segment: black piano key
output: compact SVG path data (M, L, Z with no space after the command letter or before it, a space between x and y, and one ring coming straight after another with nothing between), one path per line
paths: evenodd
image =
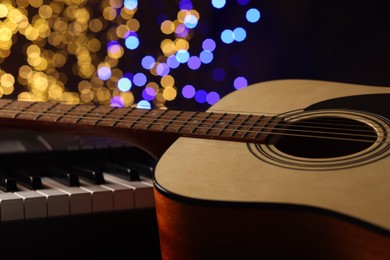
M135 169L138 173L138 174L149 178L153 178L154 174L154 166L147 163L138 162L133 160L128 160L127 159L126 164L130 169Z
M111 174L117 176L126 180L133 181L140 181L140 177L137 170L131 168L123 165L111 162L107 162L106 164L105 162L105 169Z
M96 184L104 184L105 182L103 172L96 167L90 166L76 165L72 167L73 172L76 174L81 178L89 182Z
M54 167L49 167L47 170L47 176L67 186L72 187L78 186L80 185L78 175L75 174L69 170L64 168Z
M15 169L12 174L16 178L18 183L32 190L42 189L43 187L41 179L41 176L37 174L34 170L30 169Z
M0 174L0 189L5 192L12 192L17 191L17 188L16 181L13 177L1 176Z

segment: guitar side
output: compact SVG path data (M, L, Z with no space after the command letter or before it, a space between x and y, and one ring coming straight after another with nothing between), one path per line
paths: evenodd
M201 259L230 258L257 259L263 257L291 257L295 256L320 259L384 259L390 257L390 207L388 201L390 188L386 170L390 165L388 156L365 164L337 169L331 167L318 170L302 167L287 167L262 160L253 155L245 143L180 138L168 150L159 161L156 170L155 196L162 251L164 259ZM234 111L240 113L258 113L283 114L289 111L301 110L316 103L345 96L385 93L390 93L389 88L304 80L283 80L257 84L229 95L212 107L210 111ZM323 164L329 159L309 159Z

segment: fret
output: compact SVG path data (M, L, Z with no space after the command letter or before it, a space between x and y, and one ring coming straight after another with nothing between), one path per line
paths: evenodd
M71 111L77 107L77 105L71 105L71 107L65 107L68 109L63 112L62 113L56 120L56 122L60 122L61 120L62 119ZM56 106L55 110L60 111L62 111L62 109L58 110L58 106ZM64 121L63 119L62 121Z
M145 121L141 122L139 121L144 120L145 120L145 117L154 110L147 109L135 109L132 114L135 115L136 115L136 119L127 127L131 129L145 130L148 124L150 124L150 123Z
M237 125L233 131L230 135L232 137L234 137L238 131L240 131L243 126L245 123L246 122L249 120L250 117L251 119L252 115L250 114L245 117L247 118L245 118L239 123Z
M213 114L213 116L217 116L217 120L214 120L214 121L207 129L205 133L206 134L211 134L211 136L214 129L215 131L215 128L218 124L223 123L225 127L227 125L221 120L228 114L226 113L222 113L224 114L217 113L219 114ZM220 131L218 127L217 129L220 134Z
M138 109L134 108L115 108L110 115L111 119L115 122L112 125L112 127L123 127L127 128L128 124L128 122L123 122L124 117L125 118L136 110ZM116 117L116 116L118 116L117 120Z
M42 103L40 104L44 104L48 107L45 109L44 110L44 111L39 113L39 114L35 119L35 120L39 120L40 118L46 114L56 106L59 104L57 103ZM39 104L38 102L37 104Z
M267 127L267 131L263 131L259 130L252 139L255 140L264 141L268 136L272 135L272 132L276 125L280 123L282 120L282 118L278 117L269 117L269 118L265 124L263 125L262 129L266 127Z
M102 114L98 120L96 121L94 125L105 126L112 126L113 122L112 121L111 115L114 110L116 110L116 107L106 106L102 107L101 106L101 111L100 111Z
M197 124L196 126L192 128L191 133L192 134L196 133L198 134L200 133L201 135L203 130L203 135L207 130L209 128L202 129L200 128L207 120L213 113L200 113L197 115L200 115L202 119L200 121L196 122Z
M62 122L67 120L62 120L65 115L77 105L63 104L58 102L51 106L48 106L53 103L47 102L44 102L40 103L42 107L45 107L46 112L42 113L37 119L38 121L51 122Z
M53 103L49 103L40 102L36 103L32 103L32 105L24 107L23 109L19 110L19 112L16 116L15 114L15 118L29 120L36 120L41 116L43 115L45 111L46 111L51 107L53 106Z
M9 110L5 108L13 101L9 100L0 99L0 116L3 118L12 118L15 116L9 111L7 111Z
M79 124L86 125L90 125L94 126L104 118L108 113L114 109L113 107L107 106L95 106L86 113L78 122Z
M13 102L12 100L4 99L0 99L0 109L2 109L6 107L8 105Z
M164 124L160 123L160 124L156 124L157 121L158 123L159 119L161 123L161 121L162 117L166 114L168 110L155 110L154 112L160 111L158 112L162 111L162 113L155 118L152 122L152 123L147 126L146 129L147 130L163 130L159 128L160 125L164 126Z
M56 106L57 106L61 103L57 102L49 103L50 102L45 102L40 104L46 104L43 106L47 106L47 107L44 112L40 114L40 116L36 118L37 121L54 122L56 122L58 118L58 114L54 112L52 112Z
M3 118L17 118L18 115L24 110L28 107L32 105L33 103L21 101L12 101L5 103L6 102L3 103L4 105L2 109L1 110L1 115L5 117Z
M197 116L197 114L201 113L199 112L187 112L191 114L192 115L183 122L185 123L182 123L179 127L176 132L178 133L182 133L183 130L186 125L189 124L190 121ZM187 113L183 113L184 116Z
M68 113L67 118L68 122L72 122L72 120L74 124L81 124L83 119L97 106L91 105L78 105Z
M173 111L167 110L168 112L167 114L171 113L175 113L174 117L171 117L171 118L167 124L163 127L162 131L170 130L169 129L169 127L176 121L177 123L177 121L184 112L185 111Z
M230 117L229 121L222 127L218 134L218 136L223 136L223 135L227 136L231 136L231 132L229 135L230 127L236 120L240 115L241 114L225 114L225 117Z
M248 135L249 134L250 134L256 125L263 120L264 116L259 116L255 118L253 119L255 119L251 125L247 128L243 136L243 137L247 137Z
M30 119L31 115L29 115L26 113L25 113L30 107L34 105L34 103L32 103L19 110L20 111L16 114L15 114L14 118L23 119Z

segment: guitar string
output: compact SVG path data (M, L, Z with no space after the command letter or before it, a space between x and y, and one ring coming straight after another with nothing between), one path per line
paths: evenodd
M342 123L342 125L339 121L331 120L322 118L320 121L313 121L312 118L310 123L306 122L307 125L300 123L299 124L300 127L312 127L312 124L321 125L327 125L321 129L333 129L328 126L344 126L355 127L347 130L352 131L366 131L367 127L360 124L359 125L355 124L348 124ZM245 114L237 113L230 113L226 111L218 110L214 110L210 112L192 111L186 111L192 113L202 113L207 115L210 114L219 115L220 117L225 114L232 116L238 115L241 116L252 116L256 117L265 116L274 117L278 117L277 115L269 113ZM86 116L85 113L76 114L78 113L71 113L77 115L81 117L80 119L88 119L85 117L90 115L94 116L94 113L90 113L88 112ZM89 118L94 119L101 120L101 114L96 114L98 118ZM128 117L132 115L130 114L125 118L133 119L137 119L140 117ZM210 119L200 119L204 121L202 122L207 122L209 120L213 123L211 116ZM133 107L129 107L130 110L144 110ZM92 105L86 105L92 107L91 112L98 106ZM170 109L170 111L181 112L187 112L182 110L176 110ZM229 126L242 126L243 121L237 125L232 124ZM185 121L175 121L181 123L189 123L186 119ZM66 113L70 110L66 110L62 114L58 114L60 116L64 116L64 113ZM144 120L150 118L155 119L154 117L143 117ZM8 112L20 112L22 111L10 110ZM156 111L167 111L165 110L153 109ZM217 117L216 121L224 121L218 118ZM78 107L77 103L73 108ZM45 115L50 115L50 114L44 112ZM23 111L24 115L25 113L30 111ZM57 113L52 115L57 117ZM362 128L364 130L359 130L358 128ZM43 113L39 111L38 110L37 113ZM166 119L167 121L171 121L170 119ZM325 120L329 123L324 123ZM146 111L151 111L149 110L143 109ZM223 111L221 112L214 112L216 111ZM18 100L13 102L19 102ZM66 105L72 105L68 104L64 103ZM229 122L229 119L225 122ZM196 118L193 119L196 120Z
M327 130L328 129L339 129L337 128L333 128L328 126L335 126L337 127L342 126L355 127L354 128L347 129L350 131L361 131L365 132L368 127L360 125L354 124L350 124L340 123L340 121L331 120L325 119L321 119L321 121L315 121L311 119L311 122L299 123L299 127L310 127ZM79 114L72 112L73 115L77 116L81 119L94 119L101 120L101 114L95 113L87 113L87 115L84 113L79 113ZM213 118L211 117L206 119L198 118L200 120L204 123L209 123L206 121L210 121L210 123L214 123L217 121L225 121L219 118ZM202 113L206 115L212 114L216 115L220 117L224 114L221 113L207 112L197 112ZM48 113L44 113L45 115L60 116L65 116L66 111L58 114ZM23 114L32 113L38 113L43 115L43 113L39 111L23 111ZM237 114L241 116L248 116L261 117L261 115L251 114ZM130 113L125 119L137 119L140 117L132 117ZM241 124L246 122L240 122L236 125L233 123L229 126L244 126ZM146 116L142 119L150 119L155 120L155 117ZM188 123L188 120L180 121L176 120L176 122L181 123ZM1 110L7 112L21 112L14 110ZM313 123L315 125L324 125L327 127L313 127ZM234 118L227 118L227 122ZM228 114L234 117L236 114ZM158 120L163 121L164 119L157 118ZM165 121L171 121L171 119L165 119ZM176 112L180 112L179 110L175 110ZM197 118L193 118L193 120L197 120ZM165 111L163 110L155 110L158 111ZM195 113L194 111L189 113ZM92 117L96 115L96 118ZM124 122L124 119L120 120ZM324 121L328 121L325 124ZM108 118L104 120L109 120Z
M349 123L349 124L344 123L340 123L340 120L321 119L321 121L313 120L311 118L311 122L298 123L293 125L295 127L309 128L323 130L345 130L357 132L362 132L367 133L367 129L370 129L372 133L372 127L368 128L367 125ZM236 114L227 114L233 117L231 118L223 119L220 118L225 114L220 113L206 112L198 112L207 115L211 114L217 117L213 119L211 115L209 118L192 118L193 123L197 123L202 120L202 124L217 124L217 122L222 122L226 123L231 121L229 127L248 127L248 125L243 125L248 122L243 121L239 122L231 122L235 118L233 118ZM167 122L174 121L182 124L190 122L186 120L181 121L176 118L163 119L165 118L158 118L159 114L157 116L158 123L150 123L153 125L158 125L164 126L167 124L159 124L159 122ZM82 118L80 119L94 119L101 120L101 114L93 113L83 114L72 113ZM124 122L128 119L133 119L137 120L139 117L131 115L131 112L128 116L120 120L120 122ZM243 117L250 116L260 118L262 115L258 115L250 114L245 115L237 114ZM144 119L156 120L156 117L146 116L142 118ZM129 121L129 123L133 123L133 121ZM97 118L92 117L97 115ZM252 128L258 127L257 125ZM343 120L345 118L339 118ZM104 120L110 120L109 118ZM344 128L349 127L351 128Z
M327 127L314 127L310 124L305 125L301 123L298 125L293 125L299 127L316 129L325 130L338 130L349 131L366 132L367 126L364 130L354 129L348 129L342 128L328 127L328 125L337 126L348 126L347 124L327 124ZM96 114L96 118L95 115L90 113L86 115L83 113L78 114L76 113L72 113L72 116L66 115L67 118L72 117L72 118L85 119L97 120L112 121L112 119L106 118L102 118L100 114ZM218 121L223 122L223 120L217 118L216 120L208 119L198 119L194 118L192 123L196 123L201 125L205 125L210 123L215 125ZM172 119L164 119L160 118L159 121L166 121L168 122L175 121L175 123L190 124L189 120L180 121ZM250 127L243 124L247 122L242 121L237 124L231 123L228 127ZM345 132L341 133L334 132L310 131L306 132L316 133L339 134L345 135ZM134 121L128 121L125 119L137 119L140 117L127 117L118 121L123 122L134 123ZM33 111L26 111L22 114L38 115L42 115L42 113ZM52 116L63 116L65 113L45 113L45 115ZM166 124L147 122L151 125L156 126L165 126ZM235 132L259 132L255 131L236 129ZM249 128L255 128L268 129L267 127L261 127L255 125ZM374 138L378 135L359 135L365 137L370 137ZM145 117L142 119L148 119L155 120L155 117ZM354 125L350 124L349 126L354 126L355 127L361 128L364 126L358 125ZM17 112L14 110L1 110L4 112ZM207 127L207 129L214 130L219 130L220 128L214 128ZM296 131L300 132L305 130L295 130L289 129L283 129L285 130ZM231 129L224 129L227 130L233 130ZM254 117L260 117L259 115ZM205 114L210 114L209 112ZM288 126L291 127L291 125ZM271 129L275 128L270 128Z
M365 135L351 134L332 132L315 131L301 130L297 130L274 128L254 126L252 127L243 125L244 121L236 125L232 123L223 131L233 131L236 133L257 133L260 131L250 130L242 130L238 127L248 127L252 129L261 128L263 134L284 135L288 135L285 133L278 133L270 131L265 133L265 130L282 130L292 132L297 132L312 133L333 135L333 134L337 135L359 137L376 138L381 135ZM77 113L72 113L72 116L66 114L66 118L89 119L93 120L108 121L113 121L112 119L106 118L102 118L100 114L95 114L99 116L91 114L78 114L82 117L77 116L76 117ZM202 125L206 125L208 120L199 119L199 120L192 122L198 124L196 129L218 130L222 128L202 127ZM323 130L328 130L330 129L347 131L359 131L355 129L349 129L341 128L343 129L333 128L325 128L315 127L317 128ZM40 110L39 112L33 111L24 111L23 114L36 115L43 115ZM137 119L140 117L126 117L119 122L134 123L134 121L130 121L127 119ZM191 127L190 122L186 120L182 121L175 121L176 123L188 124L182 126L187 128ZM49 113L45 113L44 115L51 116L63 116L63 113L55 113L51 112ZM165 126L166 124L148 122L145 124L156 126ZM357 141L363 141L374 142L371 140L366 140L346 138L340 138L343 139ZM13 110L1 110L1 112L13 113L17 111ZM321 136L309 136L308 134L302 135L297 136L313 137L322 138ZM324 138L331 139L340 139L335 137L323 136ZM210 121L214 124L219 121L223 122L223 120L217 120ZM144 119L157 119L153 117L146 117L142 118ZM166 119L165 121L170 122L174 120ZM210 112L199 112L202 113L206 113L210 114ZM310 126L304 126L306 127L315 128ZM160 123L163 119L159 119ZM255 117L261 117L256 115L255 115ZM238 129L233 130L234 127Z
M334 121L327 121L333 123L325 123L321 121L312 121L311 122L299 123L300 124L288 125L291 127L297 127L317 129L326 130L344 130L359 132L366 132L368 127L364 126L355 124L349 124L341 123ZM86 116L85 113L76 113L72 112L72 118L99 120L111 121L112 119L102 117L101 114L95 113L88 113ZM224 122L225 119L221 119L222 113L220 115L213 113L219 117L212 119L212 117L205 119L198 118L193 118L193 123L212 124L216 124L219 122ZM70 117L69 115L65 115L65 113L58 113L58 114L50 112L42 114L41 112L35 111L24 111L23 114L38 115L57 116L61 116ZM174 121L178 123L191 123L187 120L182 121L175 119L166 119L157 117L158 122L164 121L169 122ZM237 124L231 123L228 127L249 127L243 124L249 124L251 123L244 120ZM114 121L134 123L134 121L128 121L125 119L139 119L139 117L129 115L123 119L119 119ZM156 120L156 117L146 116L142 118L144 119ZM345 129L347 128L336 128L341 126L356 127L354 128ZM231 122L235 118L227 118L225 122ZM1 110L4 112L17 112L14 110ZM160 125L165 126L167 124L151 123L153 125ZM253 119L260 118L262 116L254 115L250 115L255 117ZM320 127L315 125L326 125L326 127ZM252 128L260 127L255 125ZM201 112L207 114L212 114L205 112ZM335 127L329 127L331 126L337 126Z

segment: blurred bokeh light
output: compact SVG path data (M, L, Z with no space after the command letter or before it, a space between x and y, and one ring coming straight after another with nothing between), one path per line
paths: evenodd
M216 0L197 2L189 0L174 1L98 0L1 0L0 8L0 96L16 98L20 100L107 104L114 106L135 106L144 108L169 107L169 101L176 106L182 105L191 100L196 104L209 106L214 104L226 93L245 87L248 83L246 75L234 74L234 62L221 62L215 51L229 45L245 42L247 35L245 27L260 21L260 10L252 6L249 1L238 0L229 2ZM217 24L217 20L203 17L210 17L215 11L230 17L232 12L223 12L228 5L235 10L235 26ZM236 53L231 57L225 57L224 52L218 54L224 55L223 60L240 60Z

